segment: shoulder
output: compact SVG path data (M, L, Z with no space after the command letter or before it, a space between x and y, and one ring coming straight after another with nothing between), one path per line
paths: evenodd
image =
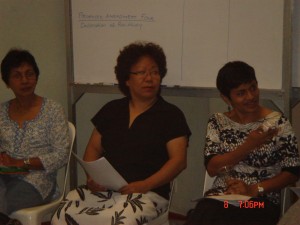
M7 102L2 102L0 105L0 113L2 116L1 117L8 112L9 101L5 101Z
M123 97L125 98L117 99L113 100L107 103L102 107L104 108L112 108L121 106L126 105L128 105L129 99L127 97Z
M290 124L289 120L288 119L285 115L281 113L276 111L273 111L271 112L263 119L269 122L271 124L283 125L284 124Z
M274 111L270 110L265 117L265 118L269 119L267 118L278 118L278 119L283 116L283 114L277 111Z
M164 100L161 96L151 110L152 114L159 123L164 124L165 124L167 128L171 129L177 127L182 128L186 128L183 130L189 130L185 115L184 114L182 110L177 106Z
M223 113L218 112L213 114L209 117L207 126L207 130L218 130L220 131L226 129L224 130L231 129L238 129L240 128L238 123L236 123L229 118Z
M2 102L0 105L0 110L8 107L10 101L4 101L6 102Z
M59 103L54 100L47 98L46 99L44 96L43 101L42 111L45 116L55 117L60 115L64 117L65 116L65 112L63 106Z
M219 113L216 113L212 114L209 118L209 122L219 122L228 120L228 117L223 113L217 112Z
M61 104L52 99L47 98L43 97L43 103L45 107L50 108L61 109L63 108Z
M116 99L111 101L105 104L99 111L100 112L114 111L124 109L122 108L128 106L129 102L129 99L125 97L126 98Z
M174 104L170 103L166 101L161 97L160 96L157 102L154 106L154 109L158 111L162 111L170 113L174 113L183 114L182 110L177 106Z
M105 119L106 118L110 118L116 116L117 113L121 113L124 112L125 109L128 109L129 99L125 97L126 98L124 98L113 100L105 104L96 114L93 118L95 119L99 119L101 118Z

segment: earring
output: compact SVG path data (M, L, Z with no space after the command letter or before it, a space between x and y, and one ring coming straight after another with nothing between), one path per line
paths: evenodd
M228 103L227 108L229 113L231 111L231 107Z

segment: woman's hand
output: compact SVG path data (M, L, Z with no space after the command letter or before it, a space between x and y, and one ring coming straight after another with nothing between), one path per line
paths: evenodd
M14 158L10 156L6 153L1 153L0 156L0 165L8 166L21 167L23 166L23 160L17 159Z
M227 185L227 189L225 193L226 194L237 194L249 196L253 197L257 196L257 186L256 184L252 185L248 185L242 181L240 180L234 179L230 179L226 181Z
M148 185L147 185L145 181L135 181L137 182L133 182L125 186L118 190L122 194L141 193L146 193L150 190Z
M246 144L253 150L258 147L271 141L273 137L277 135L278 131L278 128L270 129L264 132L262 128L262 127L259 128L250 132L247 137L245 141L245 145Z
M87 180L87 186L90 191L91 189L91 192L98 192L104 191L108 190L104 187L95 182L92 178L88 177Z
M278 128L270 129L264 132L262 127L259 128L255 130L253 130L248 134L243 143L230 151L224 154L218 154L211 158L212 159L208 162L207 169L207 170L210 176L216 176L221 168L228 165L235 165L246 158L249 154L258 148L262 145L271 142L272 138L276 136L278 132Z

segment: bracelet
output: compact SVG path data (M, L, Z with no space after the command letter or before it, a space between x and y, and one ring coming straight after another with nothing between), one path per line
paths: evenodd
M260 183L258 183L257 186L258 192L258 196L261 197L264 195L264 189L261 185L260 187Z
M29 169L31 164L30 163L30 158L25 159L23 160L24 166L25 169Z

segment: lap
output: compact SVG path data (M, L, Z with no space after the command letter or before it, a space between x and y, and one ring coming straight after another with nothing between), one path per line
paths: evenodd
M137 193L126 195L122 195L119 193L110 191L106 192L92 193L88 190L82 187L70 192L65 199L67 200L62 203L52 219L52 224L69 224L65 221L74 221L78 224L91 224L95 225L118 224L143 224L154 219L167 210L168 201L155 193L151 192L145 194Z
M42 197L38 191L30 184L20 179L12 177L10 178L6 177L3 179L1 179L1 183L0 194L2 198L1 209L2 207L3 212L9 214L15 211L23 208L32 207L38 205L43 204L43 200Z

